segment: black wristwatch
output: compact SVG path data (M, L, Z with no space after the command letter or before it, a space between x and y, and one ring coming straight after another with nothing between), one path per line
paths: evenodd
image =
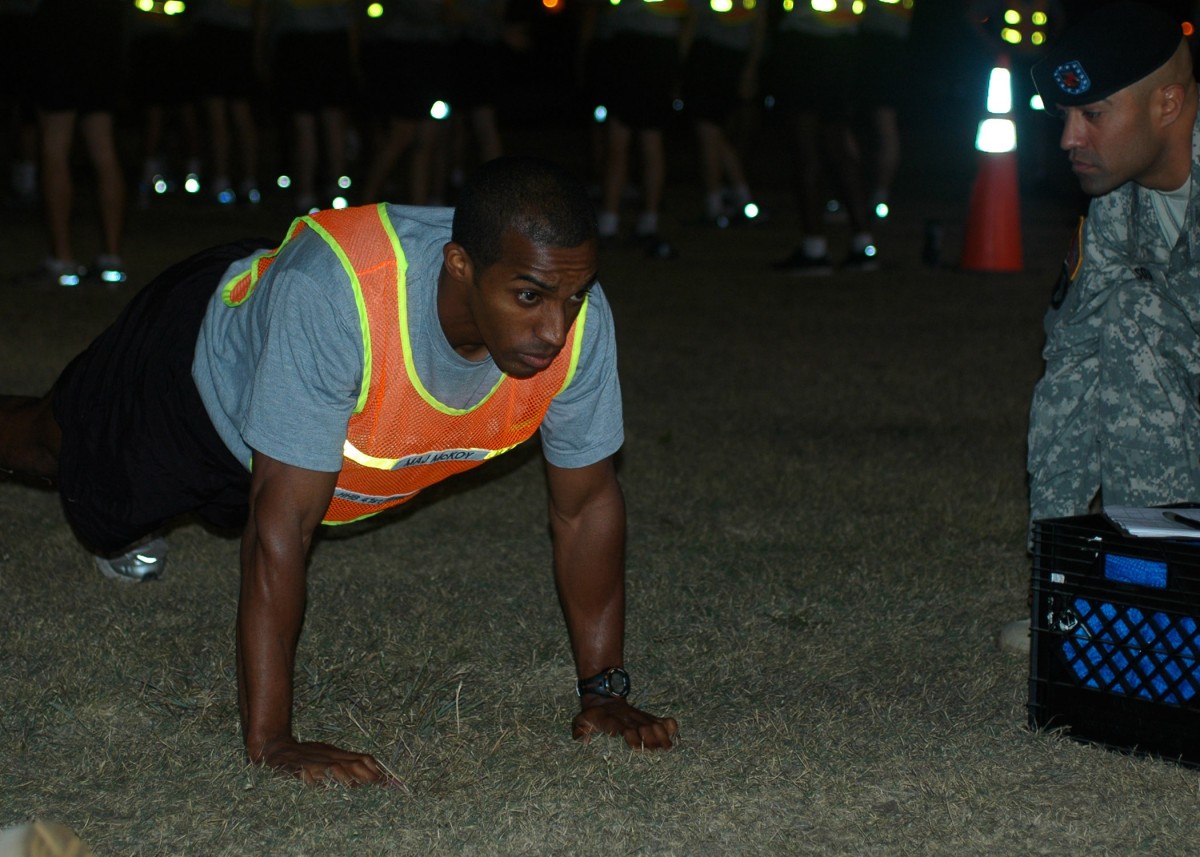
M585 679L578 680L576 684L577 695L581 697L587 694L610 697L625 698L630 692L630 681L628 673L622 667L610 667L595 675Z

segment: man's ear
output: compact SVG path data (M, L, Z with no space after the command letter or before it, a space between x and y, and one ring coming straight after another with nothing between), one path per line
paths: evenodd
M448 275L453 279L461 283L469 285L474 283L473 263L465 248L455 242L448 242L443 249L443 266Z
M1174 83L1162 87L1159 92L1160 125L1165 128L1178 120L1182 114L1186 90L1182 84Z

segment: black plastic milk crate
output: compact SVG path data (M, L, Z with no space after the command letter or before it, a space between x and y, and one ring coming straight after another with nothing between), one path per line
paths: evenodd
M1116 749L1161 757L1200 767L1200 540L1135 538L1124 534L1100 514L1034 522L1029 725L1036 729L1064 728L1070 737Z

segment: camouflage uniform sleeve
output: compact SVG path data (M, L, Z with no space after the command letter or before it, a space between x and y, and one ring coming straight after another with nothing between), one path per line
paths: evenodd
M1031 520L1083 514L1099 486L1099 463L1096 430L1100 373L1099 354L1105 302L1113 285L1111 270L1116 253L1102 237L1103 217L1092 203L1087 220L1082 220L1075 232L1045 318L1046 340L1043 352L1045 371L1034 390L1029 421L1027 464L1029 479Z
M1031 520L1083 513L1099 488L1108 505L1149 505L1200 498L1197 381L1200 371L1195 293L1200 282L1183 241L1171 253L1143 191L1127 186L1093 201L1082 234L1082 253L1078 272L1057 305L1047 313L1046 370L1035 390L1030 415L1028 458Z

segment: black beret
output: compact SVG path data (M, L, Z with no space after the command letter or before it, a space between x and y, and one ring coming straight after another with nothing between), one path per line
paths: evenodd
M1052 42L1045 56L1033 66L1032 73L1036 87L1048 111L1053 105L1076 106L1097 102L1142 79L1165 64L1178 48L1183 37L1181 24L1159 8L1136 2L1117 2L1102 7L1068 28L1061 37Z

